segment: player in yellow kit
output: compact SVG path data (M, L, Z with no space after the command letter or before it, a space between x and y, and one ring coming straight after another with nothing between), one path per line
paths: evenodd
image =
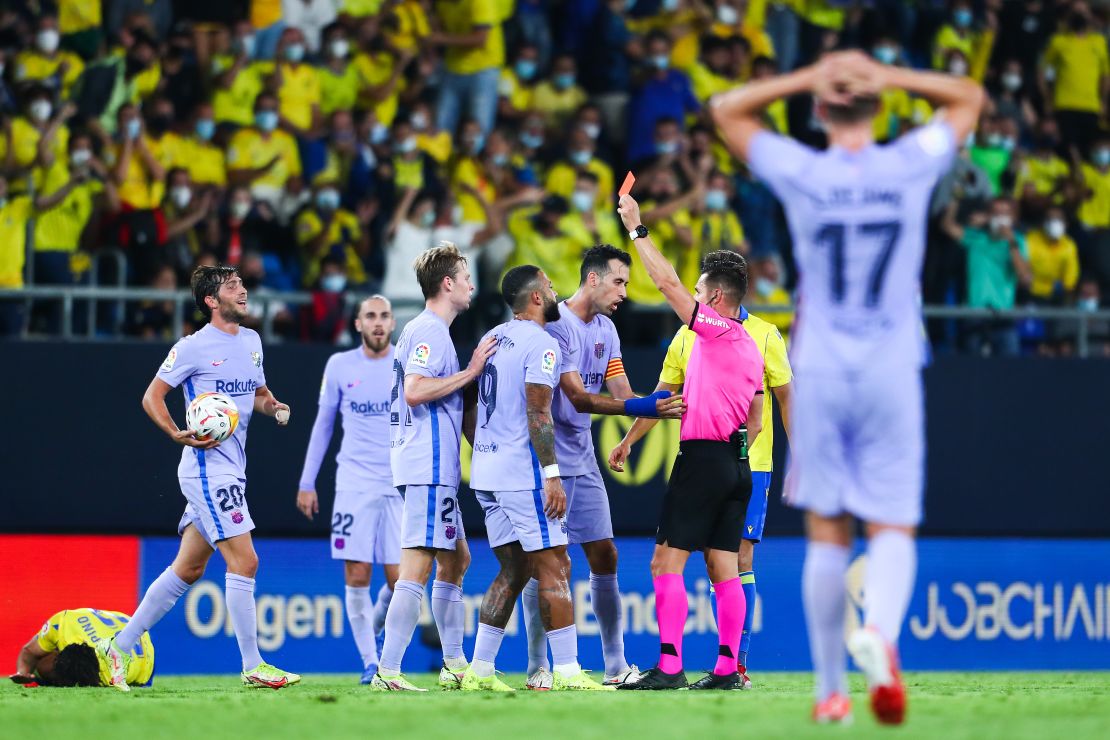
M111 686L111 676L107 664L98 656L95 646L101 641L111 639L130 621L130 616L123 613L89 608L81 608L61 611L51 616L21 650L17 660L17 670L10 678L17 683L56 686ZM154 648L148 633L144 633L131 655L127 670L127 683L132 686L148 686L152 683L154 671Z
M772 390L780 405L784 426L789 434L789 416L792 374L782 336L774 325L749 313L741 306L740 318L745 329L755 341L764 360L763 391L767 401L763 404L761 432L749 452L752 475L752 494L747 510L738 561L738 571L745 594L747 609L738 658L742 688L750 688L751 682L746 673L746 665L751 639L756 602L755 575L753 569L754 544L761 540L765 521L772 471L773 431ZM685 372L696 335L684 325L678 330L667 351L657 389L679 393L685 380ZM609 465L612 470L620 473L632 447L657 423L657 419L640 418L635 421L624 438L610 454ZM703 259L702 273L716 261L744 261L743 257L735 252L722 250L708 253Z

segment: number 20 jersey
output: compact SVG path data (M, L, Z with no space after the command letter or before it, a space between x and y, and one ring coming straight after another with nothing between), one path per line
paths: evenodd
M926 352L921 319L919 278L925 250L929 200L935 184L951 167L957 147L951 127L939 119L884 146L874 144L856 152L834 147L822 152L785 137L763 131L750 141L749 159L752 172L769 186L784 205L794 245L794 254L800 275L797 318L791 360L797 370L847 372L923 365Z

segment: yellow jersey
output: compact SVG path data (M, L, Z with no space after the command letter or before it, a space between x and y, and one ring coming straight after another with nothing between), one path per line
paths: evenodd
M185 159L177 164L188 169L193 182L199 185L213 185L221 187L227 185L225 157L224 151L214 144L195 138L181 139L180 152Z
M318 68L317 73L319 78L320 98L320 110L325 117L338 110L351 110L355 108L358 101L361 81L360 73L353 63L344 64L342 71L338 72L327 66Z
M59 74L60 68L63 64L67 67L61 75L62 91L62 97L67 98L74 84L81 75L84 69L84 63L78 55L68 51L58 51L52 58L34 50L19 53L16 57L15 79L20 83L29 82L40 82L47 81Z
M307 64L281 64L281 85L278 92L280 114L287 120L299 129L306 130L313 125L312 107L321 105L321 90L320 81L315 68Z
M521 81L514 70L506 68L501 71L498 87L499 96L506 99L514 112L523 113L529 110L532 106L533 88Z
M689 263L690 253L696 249L694 245L687 246L678 238L677 229L692 227L693 221L690 211L684 208L677 211L665 220L656 220L650 227L653 240L663 255L676 267L676 271L681 270L681 266ZM632 263L627 291L629 300L642 305L663 305L666 299L653 282L636 249L630 249ZM646 200L640 204L641 213L649 212L659 204Z
M764 360L762 427L759 435L749 452L750 468L756 472L771 472L773 468L773 404L771 389L787 385L792 379L792 373L783 339L777 328L772 324L742 309L741 318L744 327L755 341ZM659 380L672 385L684 385L687 364L697 335L684 326L679 329L668 348Z
M1071 178L1071 169L1067 162L1054 154L1045 160L1034 157L1029 157L1024 160L1017 175L1014 188L1014 196L1017 200L1022 198L1027 185L1032 185L1036 193L1040 195L1049 195L1056 194L1054 201L1062 199L1062 194L1056 193L1060 179Z
M277 163L253 182L252 187L262 186L282 190L290 177L297 176L302 172L300 158L295 139L288 133L279 129L272 132L265 138L257 129L245 128L236 132L229 143L226 159L227 170L244 169L253 169L267 165L275 156L279 157Z
M509 218L507 229L515 244L514 248L503 269L502 275L513 267L527 264L542 265L558 296L571 296L579 285L579 269L583 253L589 245L563 230L551 237L545 237L535 227L533 218L539 211L538 207L517 208Z
M81 236L105 187L100 181L91 178L73 188L58 205L38 215L34 227L34 250L39 251L58 251L75 252L79 247ZM70 181L71 173L66 163L59 161L46 171L43 181L42 194L49 196L61 189Z
M40 648L48 652L59 652L70 645L79 644L94 646L102 640L110 639L119 633L130 620L130 616L122 613L89 608L79 608L59 612L50 617L40 630L37 641ZM155 656L153 645L148 632L144 632L131 654L132 658L127 669L126 681L129 685L140 686L148 684L153 677ZM110 685L110 673L105 662L101 660L100 675L102 686Z
M561 196L569 200L573 194L577 175L577 168L571 164L561 160L551 167L545 179L544 186L549 193ZM608 209L614 197L614 175L610 166L594 156L585 166L585 170L595 175L598 180L596 203L598 209Z
M1101 229L1110 228L1110 171L1104 171L1084 162L1081 166L1082 182L1090 191L1090 195L1083 200L1078 209L1078 219L1085 227Z
M1057 242L1051 242L1041 228L1027 233L1026 244L1032 280L1029 290L1032 295L1039 298L1053 298L1058 286L1065 291L1074 291L1078 281L1080 269L1077 246L1070 237L1065 235Z
M26 117L17 117L11 120L11 138L14 160L18 169L30 169L38 156L38 148L42 133ZM58 127L51 149L55 161L66 161L69 136L68 127L63 124ZM9 182L9 192L18 193L26 191L27 185L24 177L13 177ZM42 187L42 166L31 169L31 184L36 190ZM7 139L0 136L0 161L7 157Z
M27 225L32 213L32 202L28 196L9 196L7 203L0 207L0 288L21 288L24 284L23 271L25 259Z
M361 227L355 214L341 208L335 212L327 227L327 236L324 250L318 254L311 254L306 251L309 243L322 233L325 227L318 214L313 209L305 209L295 221L294 230L298 246L302 249L303 273L303 282L306 288L312 286L320 275L323 258L340 250L346 262L348 280L351 284L358 285L365 283L367 278L361 258L356 248L361 236Z
M450 0L435 3L434 9L446 33L464 35L478 28L489 28L485 43L478 48L448 47L445 53L445 65L448 72L458 75L467 75L493 68L500 68L506 60L502 30L503 11L494 0Z
M420 41L431 32L430 25L424 8L418 0L402 0L393 6L393 17L396 22L396 30L386 30L385 34L387 39L393 47L401 51L416 50L419 46Z
M552 128L563 126L578 108L588 100L587 95L579 85L572 85L565 89L560 90L552 82L544 81L537 84L532 91L531 109L543 114L546 124Z
M217 84L212 94L213 118L218 123L233 123L242 126L252 126L254 121L253 111L255 100L264 88L264 77L272 72L272 63L262 62L254 62L243 67L229 87L222 87ZM229 55L219 55L212 61L213 73L217 78L233 66L235 60Z
M1110 74L1110 57L1105 37L1098 33L1090 32L1080 35L1067 33L1057 34L1052 37L1043 58L1043 66L1055 69L1054 94L1054 106L1060 110L1100 113L1102 106L1100 87L1101 78Z
M62 35L72 34L91 29L98 29L102 24L102 9L101 0L58 0L57 5L59 15L58 24L59 30Z
M404 77L399 78L390 94L375 103L367 94L367 89L381 86L388 81L393 74L397 60L390 52L382 51L373 54L365 53L358 53L351 63L356 69L360 78L359 94L360 98L356 107L372 107L378 121L386 126L391 126L397 114L400 94L406 89Z

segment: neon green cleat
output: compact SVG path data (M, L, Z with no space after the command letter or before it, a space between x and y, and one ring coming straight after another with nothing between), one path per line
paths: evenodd
M468 667L463 676L460 688L464 691L516 692L515 690L504 682L495 674L488 677L481 677L476 674L472 667Z
M95 647L99 659L107 666L110 676L109 685L123 692L129 692L130 688L126 680L126 675L131 659L131 655L120 650L117 646L114 637L109 640L98 642Z
M457 670L450 669L444 662L439 675L438 684L441 689L446 690L456 690L461 688L462 681L469 666L468 664Z
M610 685L604 685L595 681L587 675L587 671L580 669L577 674L568 677L556 672L553 675L551 691L615 691L617 687Z
M410 682L401 674L394 676L384 676L379 672L374 677L370 684L371 691L397 691L420 692L427 692L427 689L421 688L416 686Z
M301 675L285 671L263 662L250 671L243 671L241 675L242 684L252 687L279 689L297 683L301 680Z

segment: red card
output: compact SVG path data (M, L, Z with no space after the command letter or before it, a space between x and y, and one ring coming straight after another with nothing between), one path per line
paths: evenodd
M631 171L629 171L625 179L618 192L618 196L624 196L629 194L635 182L635 177Z

